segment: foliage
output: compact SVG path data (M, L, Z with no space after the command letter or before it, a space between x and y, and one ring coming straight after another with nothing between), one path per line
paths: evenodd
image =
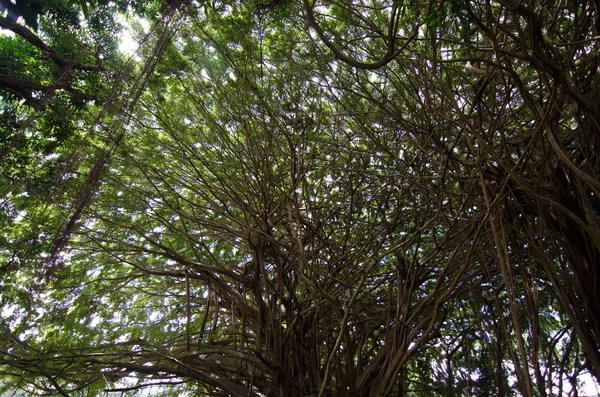
M14 89L2 98L5 130L28 137L11 147L9 171L22 176L19 188L2 188L3 224L10 227L2 237L0 295L4 309L0 315L0 370L8 387L31 394L86 395L155 392L165 395L303 396L577 395L585 376L600 377L598 294L599 227L598 90L598 11L591 3L547 2L537 8L515 2L325 2L307 0L258 2L171 2L139 52L142 62L125 66L120 91L106 89L107 74L73 69L71 82L52 93L57 107L42 114ZM5 66L13 76L51 86L59 61L43 59L42 49L21 36L3 37L0 45L13 54ZM105 50L108 71L115 73L122 61L114 44L104 40L113 28L99 8L85 11L88 20L98 11L98 25L91 24L89 42ZM59 59L73 59L73 31L61 31L49 11L39 18ZM67 179L44 164L76 155ZM78 92L100 94L108 103L86 101L76 114ZM41 181L56 182L56 189L44 198ZM95 59L82 53L82 67ZM61 122L74 129L61 133ZM90 134L76 144L72 137ZM31 127L20 121L31 116Z

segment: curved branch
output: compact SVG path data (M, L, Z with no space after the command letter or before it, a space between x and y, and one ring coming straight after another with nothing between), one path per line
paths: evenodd
M349 65L361 69L372 70L380 68L388 64L403 51L418 34L419 25L417 24L413 29L410 35L405 42L398 50L394 51L395 43L395 34L397 26L397 15L398 7L396 3L394 4L388 27L387 47L385 55L378 61L371 63L360 62L353 59L344 54L332 43L316 20L313 10L314 8L314 2L311 6L310 0L304 0L304 4L310 26L315 30L321 40L334 54L336 58Z
M46 93L50 93L57 90L65 90L72 94L73 98L84 100L91 100L96 98L93 95L87 94L74 88L70 85L65 83L46 85L33 81L20 78L15 76L5 75L0 75L0 87L6 87L25 99L30 100L34 99L28 93L32 91L37 91Z
M60 56L49 46L34 33L26 27L17 23L13 22L2 16L0 16L0 27L11 31L20 36L39 49L60 67L67 65L71 68L84 71L98 71L103 69L100 65L88 65L79 63L64 59Z

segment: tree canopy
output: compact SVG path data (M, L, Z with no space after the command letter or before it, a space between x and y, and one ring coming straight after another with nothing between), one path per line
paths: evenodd
M114 2L58 0L47 2L0 2L0 42L0 226L0 389L35 395L344 396L583 396L583 383L600 383L600 62L600 10L596 1L322 1L318 0ZM153 22L149 33L140 33L136 58L119 54L117 13L142 16Z

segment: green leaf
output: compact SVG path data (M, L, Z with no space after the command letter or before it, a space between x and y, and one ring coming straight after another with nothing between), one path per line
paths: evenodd
M429 27L434 28L438 27L440 24L440 17L437 11L438 10L433 9L431 15L425 18L425 21Z

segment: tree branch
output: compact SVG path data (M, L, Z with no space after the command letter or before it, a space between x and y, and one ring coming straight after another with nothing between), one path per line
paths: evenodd
M304 2L309 24L314 29L321 40L334 54L336 58L354 67L361 69L373 70L378 69L386 65L399 55L418 34L419 24L414 27L412 32L403 45L398 50L394 51L395 43L395 32L397 25L396 21L397 11L397 5L393 8L388 27L388 32L386 54L378 61L371 63L360 62L343 54L329 39L321 27L316 20L313 10L314 8L314 2L311 6L310 0L304 0Z
M42 40L39 37L26 27L17 23L9 21L6 17L0 16L0 27L11 31L20 36L39 49L60 67L67 65L71 68L84 71L98 71L104 69L99 65L88 65L64 59L60 56Z
M38 91L46 93L50 93L54 91L62 89L72 94L74 98L84 100L91 100L96 98L94 96L80 91L65 83L46 85L33 81L24 79L14 76L4 75L0 75L0 87L4 86L17 94L27 100L34 100L30 95L26 95L31 91Z

